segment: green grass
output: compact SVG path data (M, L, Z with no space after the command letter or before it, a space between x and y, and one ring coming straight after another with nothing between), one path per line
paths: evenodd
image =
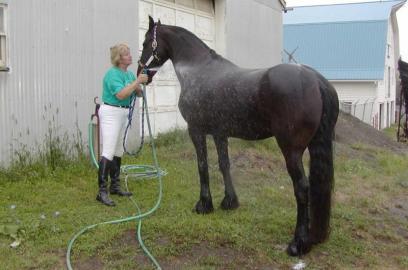
M382 130L388 137L395 141L397 141L398 124L392 124L391 126ZM401 128L400 131L401 135L403 132L403 131Z
M142 233L146 245L165 269L253 269L272 268L287 269L300 260L287 256L284 250L292 236L295 224L296 208L291 181L286 171L283 158L275 140L271 139L255 143L234 139L230 140L231 169L241 206L235 211L222 211L219 206L224 194L223 181L219 170L214 143L208 140L211 187L215 212L204 216L191 212L199 196L199 183L194 149L185 132L176 131L160 135L157 141L157 149L160 166L169 172L163 179L164 197L157 212L143 222ZM58 154L59 147L52 147L52 158L45 158L46 162L41 162L35 159L16 160L10 168L0 170L0 260L4 269L65 269L65 255L67 243L76 232L87 225L133 215L137 212L127 198L112 197L117 203L117 207L110 208L97 203L95 199L97 190L96 171L85 157L68 158ZM330 239L325 243L314 247L310 254L302 258L308 265L307 269L406 269L408 263L407 254L408 246L407 207L408 186L404 186L407 176L408 158L361 144L346 147L368 154L369 159L337 154L335 165L336 186L332 216L332 230ZM75 269L154 269L139 248L134 236L136 224L131 222L125 224L101 226L80 237L74 246L72 261ZM150 209L155 203L158 185L156 180L130 181L130 188L143 211ZM152 164L150 147L146 144L142 154L138 159L126 157L123 164ZM10 244L17 239L22 243L16 248L10 248Z

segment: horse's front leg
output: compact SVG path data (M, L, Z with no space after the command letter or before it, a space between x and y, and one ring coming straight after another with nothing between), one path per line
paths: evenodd
M309 230L309 182L305 174L302 161L302 157L303 151L291 149L281 149L285 157L287 169L292 179L297 203L297 219L295 233L294 237L288 246L287 251L290 256L300 256L309 252L311 248L312 244L310 239Z
M214 139L217 150L219 166L221 172L223 176L225 187L225 196L221 204L221 208L225 210L230 210L238 208L239 204L237 196L235 192L230 173L230 167L228 151L228 138L225 136L214 135Z
M200 198L195 207L195 211L200 214L204 214L209 213L213 211L213 207L209 184L209 178L207 158L207 151L206 138L205 134L200 133L193 130L189 128L189 134L192 141L195 147L196 151L198 167L199 174L200 180Z

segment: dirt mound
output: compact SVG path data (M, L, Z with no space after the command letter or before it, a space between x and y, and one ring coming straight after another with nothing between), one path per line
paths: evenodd
M405 144L397 142L388 137L385 133L377 130L371 126L363 122L357 118L348 114L340 112L337 123L336 128L336 142L344 144L362 144L369 145L386 149L394 152L401 153L408 153L408 146Z

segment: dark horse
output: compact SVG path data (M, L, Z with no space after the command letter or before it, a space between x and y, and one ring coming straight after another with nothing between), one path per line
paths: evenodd
M334 182L332 141L339 108L336 91L324 77L311 68L303 65L283 64L269 68L252 70L240 68L217 54L191 32L179 27L156 23L149 17L150 23L143 46L138 72L144 68L159 67L170 58L174 66L181 88L178 105L181 113L188 125L188 131L196 150L201 187L199 200L195 207L197 213L205 214L213 211L212 197L210 192L207 156L206 135L212 135L217 149L219 165L225 184L225 196L221 204L221 209L235 209L240 205L231 179L228 151L228 137L235 137L248 140L259 140L275 136L286 162L287 169L293 182L297 205L297 221L294 237L286 250L292 257L308 253L313 245L322 242L328 237L331 203L331 195ZM302 156L307 147L310 154L310 174L309 179L305 174L302 162Z

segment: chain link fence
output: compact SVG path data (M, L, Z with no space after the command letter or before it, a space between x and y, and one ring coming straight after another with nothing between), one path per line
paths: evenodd
M374 108L375 98L370 98L372 99L368 99L353 101L354 102L348 101L340 101L340 110L341 110L346 113L350 114L368 124L372 125L374 123L372 123Z

